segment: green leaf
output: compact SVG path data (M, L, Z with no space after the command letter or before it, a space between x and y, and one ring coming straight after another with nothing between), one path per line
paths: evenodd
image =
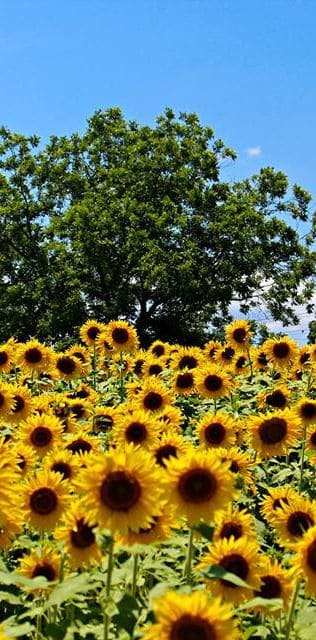
M276 598L270 599L259 597L255 597L239 607L239 610L244 610L251 609L255 607L264 607L273 611L283 608L284 604L283 600L280 598Z
M84 573L77 576L71 577L67 579L63 582L57 585L50 594L46 602L45 606L45 610L49 609L52 605L59 605L68 600L69 600L79 593L86 593L92 589L93 587L89 581L87 574Z
M225 571L221 566L217 565L211 565L208 569L202 572L208 579L219 579L224 580L238 586L249 589L254 589L235 574Z
M195 525L194 530L198 532L200 535L206 539L211 542L213 539L215 528L214 526L211 526L203 522L201 522L196 527Z

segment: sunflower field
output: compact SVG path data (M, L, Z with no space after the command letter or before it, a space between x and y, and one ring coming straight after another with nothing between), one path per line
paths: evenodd
M81 328L77 343L61 352L33 338L22 344L11 338L0 346L0 639L113 640L228 640L257 638L315 640L316 628L316 345L300 346L289 337L271 338L256 347L249 323L239 319L225 328L225 342L208 341L203 348L182 346L155 340L146 351L140 348L135 327L120 319L104 324L90 319Z

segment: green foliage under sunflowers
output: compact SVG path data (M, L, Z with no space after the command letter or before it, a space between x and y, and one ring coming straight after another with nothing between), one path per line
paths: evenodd
M82 325L78 342L62 352L34 339L21 343L11 339L0 346L0 550L0 638L115 640L217 640L261 638L313 640L316 630L316 344L300 347L288 337L267 339L260 347L254 345L250 324L241 320L225 327L225 342L208 341L203 348L179 346L156 339L146 350L140 349L135 327L120 319L106 324L91 320Z

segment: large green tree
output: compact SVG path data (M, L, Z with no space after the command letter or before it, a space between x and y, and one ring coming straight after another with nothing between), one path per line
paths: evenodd
M231 301L238 301L245 312L259 304L267 307L273 318L285 322L295 321L295 304L308 304L314 288L316 256L312 249L316 226L314 217L309 211L311 196L300 186L294 185L290 194L286 175L269 167L248 179L231 184L221 179L221 164L237 156L223 141L215 138L213 129L201 125L197 114L181 114L178 119L169 108L158 118L154 128L125 120L120 109L114 108L97 112L90 118L85 132L67 137L52 137L47 145L40 147L38 137L27 138L2 129L0 143L0 217L3 231L0 240L0 335L3 340L11 333L25 339L29 335L59 339L71 334L88 316L106 321L120 316L135 322L144 344L155 336L183 342L199 342L211 326L218 327L227 318ZM305 238L301 238L290 219L304 222Z

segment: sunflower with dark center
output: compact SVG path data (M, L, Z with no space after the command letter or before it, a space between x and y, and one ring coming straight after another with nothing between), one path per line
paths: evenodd
M262 348L264 352L266 352L268 358L276 368L280 368L289 367L291 363L297 360L299 353L299 349L297 342L286 336L282 338L270 338L263 343Z
M53 351L43 344L36 340L31 340L27 342L19 344L16 353L16 361L20 369L24 371L31 371L42 372L48 370L52 362Z
M217 351L222 348L222 344L218 341L210 340L204 345L203 349L203 353L205 357L209 360L214 361L215 357Z
M280 385L267 391L262 391L256 396L256 400L259 407L263 408L274 409L284 409L287 405L291 394L288 388L284 385Z
M257 536L252 516L248 513L230 505L226 512L220 511L216 514L214 521L215 525L214 540L223 539L228 539L231 537L236 540L242 537L256 540Z
M198 568L205 572L211 565L216 565L227 572L235 575L254 589L258 589L260 586L259 570L261 558L257 542L253 540L241 537L237 539L230 537L229 539L223 538L214 542L212 546L208 547L208 552L202 558ZM249 597L249 589L245 586L240 586L225 579L225 577L213 580L207 578L207 574L205 574L205 579L210 590L215 595L219 595L226 600L236 603L236 604L241 602Z
M291 485L285 485L281 487L270 487L267 494L263 498L261 502L260 510L265 519L273 526L274 521L277 516L279 510L285 506L290 504L298 495Z
M290 447L296 444L301 432L300 421L295 412L288 409L273 412L250 417L248 422L250 443L251 447L257 451L262 458L267 458L279 455L285 455Z
M252 347L251 349L250 347L250 358L252 362L253 368L256 371L265 371L268 369L269 363L268 357L265 351L263 351L261 347L256 348Z
M72 356L66 354L60 353L55 355L55 367L58 372L60 378L64 380L70 380L83 375L84 371L84 366L80 360L74 356Z
M220 598L210 599L206 592L198 591L189 594L184 592L180 593L169 591L153 601L153 611L156 622L150 626L147 625L143 632L143 640L190 640L237 640L238 636L237 623L231 608L227 603L222 603Z
M105 325L102 323L95 320L88 320L80 327L79 334L82 341L89 347L93 347L95 344L98 337L105 329Z
M13 354L14 352L12 344L11 345L8 341L7 343L0 345L0 373L4 373L5 374L9 373L11 369L13 366L13 360L14 362Z
M45 456L43 467L49 471L60 474L60 476L64 481L72 482L75 477L78 473L80 469L80 460L79 456L75 456L70 450L62 449L58 448L53 450Z
M44 469L37 472L36 476L28 479L23 488L23 504L27 521L30 527L41 530L52 530L60 518L70 498L67 489L67 484L62 481L61 475Z
M228 448L236 443L235 427L235 422L228 414L222 411L215 413L207 413L196 423L195 432L201 446L209 448L210 447L221 447Z
M99 527L109 529L113 533L126 534L129 528L135 530L146 527L151 524L153 514L157 514L157 508L165 490L162 474L152 462L152 457L144 450L127 444L124 451L115 450L105 453L94 454L90 456L86 466L77 480L78 488L83 496L87 515L99 523Z
M169 459L173 457L177 458L182 456L188 451L189 447L188 443L184 440L182 436L174 431L169 429L162 434L159 444L152 450L157 464L160 466L165 468Z
M235 483L237 474L239 479L242 479L244 485L245 485L255 493L255 488L254 479L252 473L252 468L254 467L254 463L248 451L242 451L238 446L231 446L228 448L217 448L216 451L220 458L224 462L229 463L229 469L235 477Z
M113 320L107 324L105 330L104 334L108 344L117 352L124 352L131 353L136 351L138 347L138 340L137 333L135 329L132 325L125 321L121 320Z
M203 356L203 352L197 347L179 347L179 349L173 353L170 351L170 364L172 369L181 371L186 370L192 370L197 368L204 360Z
M253 333L251 330L249 322L245 320L235 320L231 325L226 326L225 330L226 342L230 345L237 350L246 350L249 346L250 341Z
M143 373L145 377L152 376L159 376L164 370L164 365L163 361L156 358L151 357L147 357L143 367Z
M170 509L169 505L163 504L160 515L154 515L150 524L144 528L140 528L137 532L129 529L126 535L119 536L117 540L118 544L130 546L135 545L150 545L157 542L163 542L171 538L173 534L173 530L179 526L179 522Z
M60 555L59 550L45 542L40 548L36 548L26 555L21 558L17 572L19 574L30 579L38 577L46 578L48 583L46 587L35 588L34 591L42 591L53 587L50 583L54 583L58 578L60 570Z
M131 409L118 418L111 435L111 442L115 444L120 448L125 446L126 443L131 443L135 445L139 445L148 449L154 448L159 443L160 430L160 426L157 420L150 414L140 409L131 408Z
M34 467L38 460L38 457L36 452L32 446L26 445L21 441L17 441L17 442L13 444L11 451L13 458L16 458L17 464L21 474L21 476L25 476L34 470Z
M273 611L268 608L269 615L274 615L279 616L280 612L280 608L288 608L290 603L294 585L293 580L293 575L290 571L285 569L276 561L271 559L264 555L261 560L260 577L260 588L254 591L253 596L255 598L261 598L268 601L272 599L281 599L280 607ZM255 611L267 612L267 608L263 605L254 607Z
M9 414L12 413L16 403L14 399L14 387L8 384L1 381L0 384L0 419L6 419Z
M232 346L225 344L227 345L222 346L222 348L217 351L215 356L215 360L218 364L219 365L223 367L227 367L231 365L235 356L236 352L236 348L235 350Z
M196 392L195 385L194 373L189 370L182 370L181 373L175 372L172 379L172 388L174 393L178 395L182 395L187 396L192 394Z
M13 397L13 407L6 417L7 421L11 423L18 423L28 418L31 414L33 410L34 405L34 401L32 397L30 392L27 387L18 385L11 385L10 387L12 391Z
M316 524L316 503L302 496L298 495L287 505L286 504L282 505L282 508L277 510L273 519L273 526L277 532L279 539L284 546L293 544L300 540L307 531Z
M96 450L97 444L97 440L92 436L82 429L83 430L79 430L72 434L71 433L65 437L64 444L66 450L70 452L74 455L81 455L88 454Z
M314 400L305 396L299 400L294 409L302 424L307 425L316 424L316 400Z
M141 390L136 394L134 401L135 407L154 414L160 414L171 401L171 396L163 382L153 377L154 378L147 379L142 386Z
M62 438L63 426L60 420L56 416L48 414L37 414L32 416L20 425L20 436L21 442L32 447L38 455L42 456L54 448L61 445Z
M170 349L170 345L167 343L163 342L159 340L155 340L148 348L148 353L153 355L154 357L159 358L168 356Z
M202 451L189 450L188 453L178 458L170 457L166 464L167 481L169 489L169 504L173 506L177 514L185 518L189 525L195 525L202 519L209 522L218 508L223 509L231 500L234 493L233 489L234 483L233 475L229 471L229 464L221 462L216 453L210 450L204 452Z
M77 499L65 513L59 526L55 529L54 536L55 540L63 544L68 557L68 561L72 569L77 569L80 567L100 563L102 556L101 550L97 538L97 527L96 522L87 517L84 501Z
M209 363L211 364L204 365L195 371L195 377L196 387L201 396L204 397L215 400L230 394L233 390L235 386L234 381L228 372L215 364Z
M316 526L313 526L305 533L301 540L297 542L294 548L295 554L293 564L293 573L295 572L297 579L303 579L305 582L305 594L314 598L316 597Z

